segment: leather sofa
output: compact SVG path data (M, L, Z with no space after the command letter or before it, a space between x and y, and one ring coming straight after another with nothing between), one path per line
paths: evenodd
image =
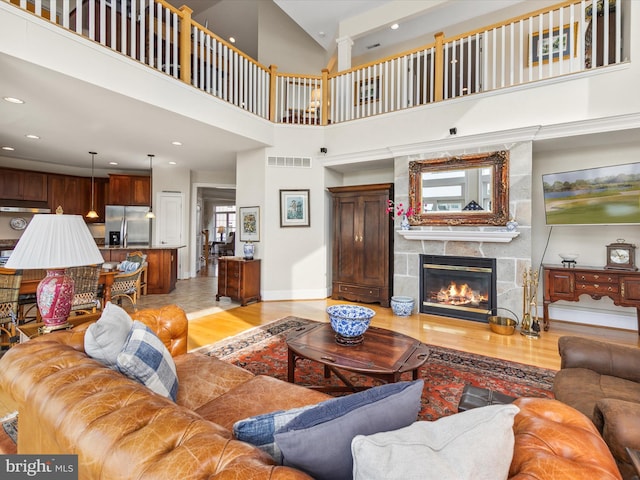
M620 471L625 479L632 479L637 473L624 447L640 450L640 349L572 336L560 337L558 344L561 361L561 368L554 378L554 394L557 399L577 409L591 419L601 433L618 464Z
M175 305L158 309L143 310L131 315L154 330L174 356L179 380L177 403L152 392L142 385L88 357L83 351L85 324L68 331L52 333L13 347L0 361L0 388L11 397L19 413L18 454L79 454L79 478L84 480L141 478L152 479L309 479L307 475L294 469L275 465L261 450L232 438L231 427L235 421L252 415L317 403L329 397L325 394L264 376L258 376L215 358L196 353L186 353L188 323L183 311ZM514 421L515 445L509 478L519 480L536 478L568 480L590 478L621 479L616 464L593 424L582 414L556 400L524 398L515 401L520 409Z
M263 479L310 479L307 475L292 468L274 465L270 457L254 446L233 439L230 427L236 421L251 415L313 404L328 398L325 394L267 377L254 375L243 369L209 356L187 352L188 321L184 313L177 305L140 311L130 316L148 325L165 344L174 358L179 381L177 403L152 392L145 386L101 364L84 353L84 333L89 324L85 323L69 331L54 332L18 345L8 351L0 361L0 387L15 402L18 413L18 454L78 454L79 476L82 480L139 478L160 479L209 479L222 478ZM206 410L205 416L199 414L198 410Z

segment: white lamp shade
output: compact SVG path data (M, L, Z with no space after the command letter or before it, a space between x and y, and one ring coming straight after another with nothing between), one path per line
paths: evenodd
M28 225L4 267L14 269L57 269L85 265L102 264L104 260L86 224L81 215L45 214L36 214Z

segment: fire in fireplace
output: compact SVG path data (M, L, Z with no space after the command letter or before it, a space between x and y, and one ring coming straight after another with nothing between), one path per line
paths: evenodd
M420 312L478 321L487 322L490 315L495 315L497 306L496 277L496 260L492 258L487 258L429 255L420 255L421 274L420 281Z

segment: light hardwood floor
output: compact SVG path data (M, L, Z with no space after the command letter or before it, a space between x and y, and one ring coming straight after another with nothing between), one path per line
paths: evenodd
M396 331L419 339L426 343L551 369L560 369L560 360L557 349L558 338L563 335L574 335L598 339L625 345L640 346L640 338L636 331L612 329L552 321L549 332L542 332L539 339L531 339L518 333L508 336L492 333L487 324L483 323L415 313L408 317L396 317L389 308L383 308L377 305L367 305L376 312L371 325ZM321 321L329 321L325 311L326 307L340 302L329 299L312 300L260 302L219 312L190 320L188 349L192 350L246 330L288 316L296 316ZM176 290L170 294L143 296L139 302L139 308L153 307L170 304L178 304L191 316L197 317L219 305L215 299L217 284L214 264L207 270L203 269L200 276L192 279L178 281ZM0 417L12 410L0 391Z
M427 343L552 369L560 369L560 360L557 349L557 339L563 335L575 335L600 339L625 345L640 346L640 338L636 331L612 329L552 321L549 332L541 332L540 338L534 339L523 336L517 331L514 335L506 336L493 333L485 323L415 313L407 318L393 315L390 308L383 308L377 305L367 305L376 312L371 325L397 331L419 339ZM262 302L236 308L198 319L190 320L189 349L209 344L247 329L290 315L321 321L329 321L325 311L327 306L339 303L330 299L323 300ZM207 269L201 270L201 276L193 279L179 281L176 290L168 295L152 295L143 297L139 305L143 307L169 303L176 303L183 307L187 313L193 315L200 310L216 305L215 296L216 289L215 262Z

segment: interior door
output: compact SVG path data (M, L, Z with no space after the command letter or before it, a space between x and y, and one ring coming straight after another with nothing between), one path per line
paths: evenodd
M163 192L158 194L158 210L156 231L157 233L156 245L161 245L178 246L183 245L183 237L182 235L184 227L183 218L183 193L178 193Z

